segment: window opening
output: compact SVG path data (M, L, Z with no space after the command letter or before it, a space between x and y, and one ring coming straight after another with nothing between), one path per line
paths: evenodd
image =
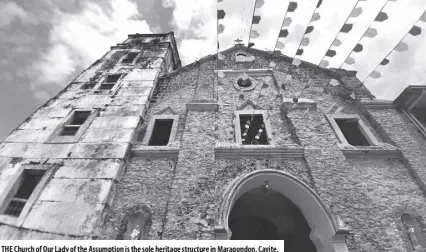
M237 84L241 87L250 87L252 85L252 81L250 79L246 79L244 80L241 78L239 78L237 82Z
M62 136L74 136L77 132L87 119L91 113L91 111L75 111L69 123L65 124L61 133Z
M137 57L138 53L136 52L129 52L122 61L122 63L124 63L128 64L133 63L134 59Z
M172 128L173 123L174 119L156 119L154 125L150 141L148 145L151 146L165 146L168 144Z
M425 127L426 127L426 116L425 109L419 108L412 108L410 111L413 116Z
M236 56L236 61L245 61L247 56L246 54L242 53L237 53Z
M370 144L362 132L359 125L358 120L359 119L335 119L336 122L346 139L348 143L354 146L370 146Z
M121 76L120 74L116 74L112 75L108 75L106 79L103 82L100 87L101 90L111 90L114 86Z
M82 85L82 89L86 90L89 89L93 89L95 85L95 83L89 83Z
M17 217L19 216L28 200L36 187L40 181L44 174L44 171L36 170L24 170L19 182L20 184L18 189L16 193L13 198L9 201L8 205L5 211L5 214Z
M242 143L246 145L269 145L267 138L265 126L264 121L262 115L240 115L240 120L241 134Z

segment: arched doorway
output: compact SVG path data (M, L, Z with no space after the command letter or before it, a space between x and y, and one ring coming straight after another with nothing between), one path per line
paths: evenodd
M296 248L293 242L309 244L307 248L301 251L334 252L348 252L345 239L348 230L344 229L334 218L329 209L321 200L319 196L308 186L297 178L282 171L267 169L263 169L239 176L229 183L222 194L215 226L216 239L239 239L244 236L265 239L271 239L277 236L287 241L292 248ZM280 221L265 217L256 206L251 207L246 204L267 206L270 202L279 202L277 206L268 206L269 209L275 209L275 215ZM244 234L237 230L244 230L243 224L244 220L253 222L253 226L247 228ZM260 197L266 187L266 184L272 198ZM292 220L285 223L284 217L288 218L291 216ZM256 198L265 202L256 204ZM267 234L258 235L260 230ZM267 216L272 216L271 212L267 212ZM303 242L308 238L310 242ZM234 236L232 232L237 232Z
M289 252L297 251L312 252L316 252L315 247L309 237L311 231L308 224L298 208L287 198L280 193L274 190L267 190L259 187L249 190L238 198L233 206L228 219L228 225L232 233L231 239L240 240L285 240L285 247L284 251Z

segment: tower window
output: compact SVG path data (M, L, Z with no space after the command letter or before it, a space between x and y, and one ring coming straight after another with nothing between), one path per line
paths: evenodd
M266 129L263 117L263 115L259 114L254 114L252 115L248 114L240 115L240 122L241 136L242 144L249 145L269 145L267 138Z
M25 205L38 184L43 176L45 171L41 170L24 170L21 176L18 181L18 187L16 192L9 202L4 212L4 214L13 216L18 217L21 213Z
M61 133L62 136L74 136L80 128L85 122L90 115L91 113L91 111L75 111L69 122L65 124Z
M357 118L353 118L349 119L335 119L336 122L344 136L349 144L356 146L370 146L370 144L364 135L360 128L360 126Z
M101 84L99 89L104 90L111 90L115 85L120 78L121 76L121 74L114 74L112 75L108 75L105 80Z
M121 63L128 64L134 63L133 62L137 56L139 54L136 52L129 52L122 61Z
M158 119L156 120L155 121L154 126L149 144L147 145L152 146L164 146L168 144L170 136L172 129L174 119Z

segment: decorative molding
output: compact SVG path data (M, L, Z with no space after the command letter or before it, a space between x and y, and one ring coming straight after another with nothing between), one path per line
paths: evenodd
M299 98L297 102L294 102L293 99L287 98L283 98L283 101L281 106L281 110L285 112L286 114L291 111L296 109L303 110L307 110L307 109L315 111L317 110L316 102L312 100L303 98Z
M244 73L251 77L262 77L270 75L271 77L273 74L273 68L266 68L262 69L256 69L236 70L220 70L219 69L219 73L222 73L225 77L231 76L233 77L237 77L240 75L244 74ZM217 70L216 70L215 71L217 74L218 72Z
M376 158L380 159L389 158L402 158L402 154L400 150L398 149L380 149L370 148L344 149L342 148L341 150L347 159L366 158Z
M289 159L294 158L304 158L304 149L297 145L280 146L262 145L244 145L238 144L220 143L216 143L214 151L216 158L237 158L246 157L275 158Z
M393 102L392 101L384 100L374 100L362 98L356 102L361 106L368 109L382 109L395 108L395 106Z
M207 112L217 112L219 109L219 105L217 102L213 101L198 100L194 100L186 104L188 111Z
M178 143L176 146L147 146L139 144L133 146L132 151L135 159L136 158L147 158L151 159L166 158L177 158L179 153L180 147Z
M165 108L160 110L153 114L155 115L159 115L163 114L164 115L168 114L171 115L178 115L178 114L172 107L168 106Z
M255 104L253 101L249 100L248 100L243 103L243 104L239 106L237 110L265 110L264 108L260 106Z

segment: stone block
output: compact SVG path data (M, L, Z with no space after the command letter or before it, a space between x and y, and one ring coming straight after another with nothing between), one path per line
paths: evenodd
M68 154L72 147L72 144L53 144L31 143L5 143L0 149L0 157L10 157L33 158L38 159L47 158L67 158Z
M100 116L142 116L145 110L146 105L136 105L126 104L128 105L118 106L108 106L105 110L100 112Z
M118 116L116 117L96 117L92 123L90 124L89 129L108 129L115 128L128 129L132 129L136 128L139 122L139 117L135 116Z
M37 201L27 216L22 226L23 228L39 230L41 231L60 234L77 235L90 235L100 220L105 206L102 204L93 204L64 202L57 202Z
M59 179L53 178L55 179L50 180L44 189L39 198L40 201L48 201L67 202L79 204L83 204L87 203L92 204L104 204L108 202L113 185L113 180L97 179L67 179L63 178Z
M117 92L117 96L143 96L148 97L151 93L153 89L151 88L153 87L128 87L124 88L124 87Z
M123 144L75 144L70 151L72 153L68 156L71 158L91 158L102 159L106 158L111 159L124 159L126 154L128 150L129 144L121 143Z
M68 159L63 161L63 165L58 169L54 175L54 178L85 179L112 179L119 180L119 179L124 168L124 161L118 160L95 160L73 159Z
M11 135L5 139L5 142L26 143L31 143L29 142L38 143L42 143L46 141L54 131L53 129L39 130L34 130L30 129L30 130L23 129L21 130L19 129L14 131Z
M34 118L34 117L19 126L19 129L24 130L51 130L56 129L56 127L62 123L64 119L62 118Z
M136 129L126 129L110 128L98 129L88 128L78 142L83 143L121 143L130 142L132 137L135 130Z

